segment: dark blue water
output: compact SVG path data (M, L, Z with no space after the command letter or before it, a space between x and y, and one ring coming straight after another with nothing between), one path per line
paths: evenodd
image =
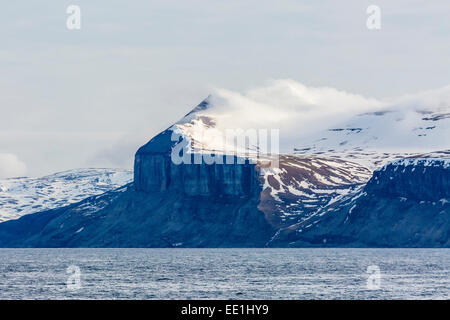
M0 249L0 299L7 299L450 299L450 249ZM367 273L369 265L371 272Z

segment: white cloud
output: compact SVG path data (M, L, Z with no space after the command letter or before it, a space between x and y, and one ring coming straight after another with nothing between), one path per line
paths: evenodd
M421 120L423 113L447 113L450 109L450 86L407 94L387 99L376 99L330 87L316 87L308 86L290 79L272 80L268 85L251 89L243 93L224 89L215 89L215 93L211 99L214 108L208 110L204 113L213 115L218 121L217 128L270 128L291 129L297 137L327 128L368 112L385 111L395 111L400 113L404 116L411 114L410 118Z
M357 114L378 110L385 107L386 103L372 98L367 98L361 95L354 94L328 87L310 87L289 79L273 80L266 86L255 88L243 93L235 92L223 89L216 89L216 93L213 97L214 112L219 120L219 128L278 128L294 132L296 136L307 134L326 128L334 123L338 123Z
M186 126L186 130L199 142L210 147L209 137L218 135L216 131L221 131L223 136L227 129L280 129L280 152L292 152L293 148L303 147L320 146L325 150L335 150L339 148L362 147L387 151L392 150L413 152L424 152L449 149L448 138L450 133L448 124L450 120L447 115L450 111L450 86L387 99L378 99L370 98L329 87L312 87L290 80L275 80L265 86L252 89L242 93L219 88L210 99L212 107L200 112L205 116L209 116L214 119L215 124L214 128L199 126ZM330 128L360 128L357 134L350 135L346 130L340 135ZM437 121L429 121L427 115L439 116L443 120Z
M449 85L439 88L421 91L416 93L408 94L403 95L397 98L392 99L391 104L394 106L402 108L419 110L426 111L427 109L431 109L434 111L444 110L448 110L450 105L450 85Z
M0 179L13 177L24 176L26 173L27 169L26 164L19 159L16 155L7 153L0 153Z

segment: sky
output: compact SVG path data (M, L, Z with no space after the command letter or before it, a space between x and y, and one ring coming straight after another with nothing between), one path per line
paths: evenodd
M222 90L242 92L264 87L273 80L288 79L312 87L328 87L359 95L367 99L382 99L450 85L450 7L447 0L437 1L264 1L114 1L110 0L32 1L18 0L3 3L0 14L0 178L19 176L40 176L74 168L97 167L131 168L135 151L155 134L171 125L211 93ZM366 25L368 5L378 5L381 13L381 30L369 30ZM66 26L68 5L78 5L81 10L81 29L69 30Z

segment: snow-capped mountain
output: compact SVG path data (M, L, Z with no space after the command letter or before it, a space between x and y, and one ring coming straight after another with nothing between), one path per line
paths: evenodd
M123 188L90 197L78 203L30 215L0 224L0 246L198 247L325 246L450 246L449 231L450 169L448 165L450 151L450 87L384 101L371 99L330 88L310 88L287 81L280 81L271 87L238 94L220 90L203 101L183 118L154 137L136 152L133 183ZM267 133L279 129L279 143L276 155L268 153L251 139L236 147L236 140L225 140L227 130L245 133L254 129ZM182 162L174 161L173 154L181 156ZM210 162L194 160L199 159L216 159ZM230 154L232 162L223 161Z
M329 88L311 88L287 80L276 82L271 86L241 94L220 91L209 97L168 130L178 132L190 141L191 152L205 152L228 153L237 147L228 145L223 138L227 130L272 129L279 129L279 150L281 154L311 155L357 162L373 170L393 160L448 149L450 137L450 87L420 93L387 100L370 99ZM256 152L255 147L250 145L243 149L236 149L237 153L252 157L252 153ZM279 99L275 101L273 95Z
M305 145L294 148L294 153L303 155L314 154L320 154L327 157L349 159L363 163L371 169L375 169L389 162L406 157L417 157L426 152L437 150L444 150L448 148L448 142L450 138L450 107L434 110L402 110L388 109L381 111L361 114L338 126L333 127L317 134L313 137L308 137L311 141L306 142Z
M75 169L54 174L38 178L20 177L0 180L0 222L12 219L16 219L26 214L65 206L72 203L78 202L88 197L106 192L115 189L132 181L132 170L116 169Z
M306 219L320 209L334 203L354 196L370 178L373 171L390 162L408 157L420 157L435 151L436 157L446 157L450 139L450 87L384 101L369 99L328 88L310 88L287 81L282 81L267 89L271 93L282 94L282 101L275 101L266 94L252 91L238 96L228 92L220 92L207 98L184 117L164 132L168 142L161 144L161 135L147 144L161 149L173 147L168 137L176 133L188 141L188 153L228 154L232 151L238 156L248 158L259 164L265 155L258 154L258 148L250 143L241 148L229 144L225 137L227 130L240 130L245 135L245 130L279 128L279 148L281 152L278 168L269 168L260 164L259 172L262 179L263 190L259 209L272 217L271 222L281 226ZM317 128L302 129L297 123L307 125L304 119L318 121ZM316 119L314 108L324 112L323 119ZM345 115L333 109L334 104L349 112ZM334 96L329 100L322 98L321 94Z

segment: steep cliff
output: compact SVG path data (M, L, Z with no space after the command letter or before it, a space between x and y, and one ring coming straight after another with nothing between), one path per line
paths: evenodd
M238 159L234 158L233 163L226 163L223 156L220 164L216 163L208 164L204 163L194 164L194 155L190 155L191 163L174 164L169 155L161 153L145 153L138 151L135 158L135 185L136 191L151 193L152 192L170 191L179 192L189 196L195 196L199 195L208 196L230 195L233 196L249 196L256 191L261 185L259 174L256 164L248 160L250 159L244 159L242 164L238 163Z
M177 143L181 143L183 139L185 144L194 144L190 136L180 134L178 126L174 125L156 136L138 150L135 155L134 172L134 180L135 190L148 193L166 191L181 193L188 196L229 196L249 196L257 194L260 190L261 184L260 173L257 169L256 163L244 158L239 159L235 156L227 159L224 154L210 154L215 161L209 164L202 160L196 160L203 155L193 150L192 146L187 146L190 150L190 154L183 154L184 149L178 154L184 159L178 163L172 161L172 150ZM176 124L183 125L196 118L196 112L205 110L209 107L208 97L184 117Z
M423 201L434 202L450 197L450 162L444 159L422 158L407 158L387 164L379 170L376 170L366 186L364 191L382 197L401 197L405 199L414 199L417 201Z

